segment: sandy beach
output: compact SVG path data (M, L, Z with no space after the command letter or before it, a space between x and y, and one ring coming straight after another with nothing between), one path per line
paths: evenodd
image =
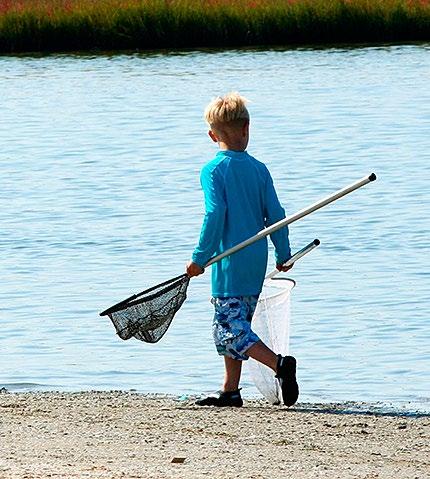
M13 478L164 478L298 478L425 479L430 477L430 417L411 417L392 415L349 413L344 406L315 406L300 404L290 409L270 405L263 401L246 401L242 409L197 408L192 399L180 400L173 398L120 392L51 393L4 393L0 395L0 478Z

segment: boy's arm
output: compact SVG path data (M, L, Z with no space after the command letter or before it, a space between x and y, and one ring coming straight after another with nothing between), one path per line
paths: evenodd
M187 265L187 272L191 277L199 274L197 266L202 269L213 255L219 246L221 240L224 225L226 206L223 193L223 181L219 171L213 168L206 167L202 170L201 177L201 184L203 189L205 201L205 214L198 245L194 251L192 257L192 262Z
M266 181L266 200L265 209L266 227L271 225L285 218L285 212L278 199L270 174L269 172ZM289 233L288 226L286 226L270 235L271 240L275 247L275 257L278 270L287 271L281 265L291 257L291 252L289 240Z

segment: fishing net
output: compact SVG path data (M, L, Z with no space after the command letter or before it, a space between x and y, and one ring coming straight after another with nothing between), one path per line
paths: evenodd
M295 281L290 278L275 278L265 281L252 322L252 329L268 347L278 354L287 355L289 350L290 316L290 298L291 292L295 285ZM250 358L248 362L251 377L258 390L267 400L273 404L278 404L282 401L282 396L279 384L272 370L266 366Z
M150 343L155 343L160 340L167 330L175 314L179 309L186 298L186 293L189 282L189 276L184 274L146 290L123 301L113 306L100 314L102 316L107 315L112 321L120 338L124 340L134 337L139 340Z

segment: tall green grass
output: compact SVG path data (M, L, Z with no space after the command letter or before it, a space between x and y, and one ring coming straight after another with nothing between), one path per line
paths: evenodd
M390 42L430 40L430 0L205 0L0 0L0 52L144 49L279 45L303 43L372 42Z

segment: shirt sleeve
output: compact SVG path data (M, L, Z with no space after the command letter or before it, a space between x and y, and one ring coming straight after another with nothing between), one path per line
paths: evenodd
M270 226L275 223L285 218L285 212L279 201L269 172L266 180L265 203L265 215L266 227ZM284 264L291 256L291 252L289 240L289 230L287 225L270 235L271 240L275 247L275 259L277 264Z
M224 182L220 172L217 168L205 167L202 171L200 179L204 194L205 206L205 214L198 245L194 251L191 260L203 268L216 251L220 244L222 238L226 209L226 205L224 195Z

